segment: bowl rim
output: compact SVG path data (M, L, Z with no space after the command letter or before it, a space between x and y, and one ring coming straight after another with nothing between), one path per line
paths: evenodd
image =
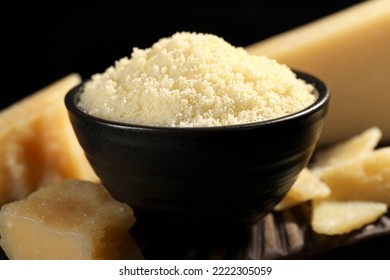
M191 132L222 131L229 131L250 129L260 126L267 126L291 120L296 120L315 113L328 105L330 97L330 93L326 84L320 79L312 74L300 70L292 69L292 70L297 76L297 77L314 86L317 97L313 103L307 107L297 112L276 118L241 124L203 127L176 127L164 126L146 125L126 123L117 121L109 120L94 116L87 113L82 110L76 105L76 101L81 93L85 83L91 79L86 79L82 81L77 85L70 89L65 96L65 105L68 111L72 113L82 120L84 118L95 123L120 129L128 129L147 130L173 132Z

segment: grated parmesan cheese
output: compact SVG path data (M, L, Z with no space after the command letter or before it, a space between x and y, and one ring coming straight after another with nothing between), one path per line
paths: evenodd
M233 125L254 122L281 117L301 110L313 103L315 99L312 86L297 78L289 67L265 56L250 55L244 48L235 47L216 35L191 32L178 32L169 37L161 39L150 48L144 49L134 48L130 58L126 57L120 59L103 73L94 74L87 83L80 98L79 107L86 112L100 118L132 124L177 127L203 127Z

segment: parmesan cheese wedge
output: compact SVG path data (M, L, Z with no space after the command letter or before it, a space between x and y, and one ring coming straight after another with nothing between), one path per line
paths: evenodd
M275 206L275 210L280 211L294 206L309 200L328 197L330 193L329 187L315 174L308 168L304 168L299 175L296 181L283 199Z
M387 205L383 203L363 201L344 201L322 200L314 200L312 203L313 208L311 224L313 231L320 234L333 235L345 234L362 227L375 221L387 211Z
M266 55L293 68L313 74L322 79L329 87L331 94L330 104L326 122L323 129L318 145L326 145L341 141L362 131L368 127L376 125L383 130L383 141L390 142L390 124L389 120L390 88L390 0L369 0L355 5L333 14L286 32L274 36L246 47L247 51L252 54Z
M69 121L64 101L64 97L68 90L79 83L81 79L79 74L70 74L12 105L0 112L0 206L8 202L23 198L42 185L55 182L68 178L73 178L98 181L97 177L90 166L79 144Z
M366 155L344 163L326 168L321 172L320 176L329 187L331 191L330 198L338 200L354 200L380 202L390 205L390 147L386 147L377 149Z
M378 127L374 126L374 127L369 128L357 135L356 135L330 147L318 151L315 155L315 161L314 166L317 168L340 164L346 161L355 159L358 157L366 155L374 150L379 143L382 136L382 132Z
M30 259L43 260L66 259L64 260L103 259L142 258L139 249L128 231L135 222L134 213L130 206L114 199L102 185L80 180L64 180L64 181L42 187L31 194L25 199L3 205L0 212L0 244L9 259L24 260Z

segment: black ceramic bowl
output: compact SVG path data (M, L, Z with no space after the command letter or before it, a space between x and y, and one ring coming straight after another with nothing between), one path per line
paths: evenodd
M318 97L315 103L300 112L281 118L261 122L230 126L202 128L179 128L132 125L114 122L94 117L83 112L76 105L83 90L83 84L74 88L67 94L65 101L73 127L80 143L97 175L114 197L129 204L134 209L137 220L150 225L170 229L198 231L214 231L240 228L250 226L270 211L283 197L293 184L302 168L308 163L321 132L327 110L329 95L326 85L316 77L296 71L298 76L315 86Z

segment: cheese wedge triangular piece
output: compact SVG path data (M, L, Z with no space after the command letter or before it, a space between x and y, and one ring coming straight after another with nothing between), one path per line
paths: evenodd
M390 123L389 119L390 85L390 0L372 0L363 2L302 26L250 45L246 48L249 53L268 56L299 70L314 74L327 84L331 93L330 104L327 119L318 143L320 145L332 144L357 134L367 128L375 125L383 130L383 140L390 141Z
M360 157L354 160L349 161L342 164L331 166L323 169L320 176L329 187L331 191L330 197L339 200L360 200L381 202L390 205L390 147L384 147L373 151L365 156Z
M291 188L287 193L285 197L275 206L275 210L280 211L294 206L309 200L328 197L330 193L330 189L319 177L308 168L304 168L300 173L297 179Z
M318 151L315 155L315 159L314 166L317 168L324 167L337 164L340 164L346 161L352 160L365 155L373 151L380 141L382 134L381 130L375 126L370 128L369 128L360 133L341 142L324 149Z
M94 181L99 181L89 164L78 142L70 123L64 102L65 93L81 81L79 74L69 74L39 91L19 101L0 112L0 206L5 203L23 198L42 185L59 181L68 178L84 179Z
M315 200L312 202L313 208L311 224L313 231L320 234L333 235L344 234L360 228L375 221L387 211L387 205L383 203L364 201L344 201L322 200Z

